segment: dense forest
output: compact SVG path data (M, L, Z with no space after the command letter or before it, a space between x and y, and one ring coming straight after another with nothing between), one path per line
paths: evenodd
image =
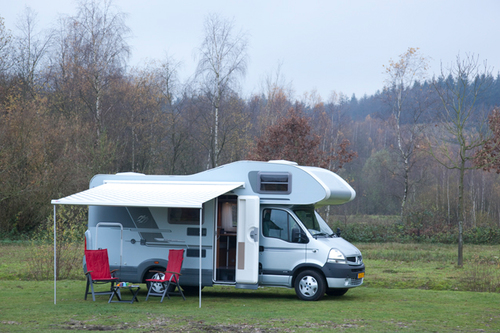
M494 131L499 118L495 106L500 105L500 77L474 55L457 55L454 64L435 77L428 77L426 59L417 49L409 48L395 60L387 59L387 79L375 95L360 97L334 92L325 99L313 91L296 98L291 87L283 83L278 71L268 76L259 95L242 96L238 89L247 69L247 37L237 33L232 23L214 14L206 17L203 45L197 45L199 64L191 80L182 82L178 76L179 61L170 57L150 61L141 67L129 68L130 47L126 37L131 33L122 14L109 1L81 1L76 15L60 19L55 29L43 30L36 26L36 14L28 8L13 32L0 21L0 238L27 234L51 216L50 200L86 189L92 176L99 173L136 172L151 174L189 174L241 159L291 159L301 163L326 167L337 172L355 188L358 197L347 205L325 209L326 214L348 216L355 214L394 215L429 228L461 227L468 229L480 226L500 227L500 180L497 172L498 132ZM286 145L301 149L283 149Z

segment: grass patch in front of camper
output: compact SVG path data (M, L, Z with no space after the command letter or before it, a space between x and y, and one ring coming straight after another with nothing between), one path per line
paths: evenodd
M185 302L178 295L162 302L156 297L145 302L146 288L141 289L138 302L133 304L119 303L107 304L107 296L98 296L96 302L83 299L85 281L62 281L58 283L57 304L53 304L53 284L49 281L30 282L22 281L0 281L4 301L0 303L0 331L13 331L26 332L36 330L40 332L71 330L115 330L127 332L175 332L179 331L202 332L226 331L231 332L328 332L336 329L369 332L384 332L405 329L412 332L422 332L437 331L442 332L471 331L494 332L500 330L500 315L496 309L500 298L499 293L486 293L391 289L364 287L357 288L340 297L327 297L317 302L299 301L292 290L280 288L260 288L255 291L235 289L231 287L216 287L203 289L202 308L198 308L198 296L189 296Z

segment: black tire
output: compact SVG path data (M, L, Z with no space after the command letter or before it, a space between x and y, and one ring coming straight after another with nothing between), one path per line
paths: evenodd
M153 283L153 292L158 293L162 293L165 289L167 283ZM146 275L145 280L148 279L161 279L165 276L164 275L163 273L149 272ZM175 284L171 284L169 287L169 292L173 292L174 291L176 286ZM152 283L153 282L146 281L147 288L148 292ZM163 269L159 269L157 270L161 270Z
M326 290L326 294L329 296L343 296L349 290L348 288L342 289L333 288L329 288Z
M199 286L181 286L182 289L184 294L193 296L194 295L198 295L199 293ZM203 290L203 285L202 288Z
M321 274L313 270L305 270L296 277L294 285L297 296L302 300L307 301L316 301L321 299L325 293L326 286L326 282Z

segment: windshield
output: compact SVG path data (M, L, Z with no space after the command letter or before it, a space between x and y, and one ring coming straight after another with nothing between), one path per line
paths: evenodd
M321 235L326 236L333 236L333 232L330 228L317 212L312 208L301 208L299 209L295 209L293 210L296 215L313 236L317 236Z

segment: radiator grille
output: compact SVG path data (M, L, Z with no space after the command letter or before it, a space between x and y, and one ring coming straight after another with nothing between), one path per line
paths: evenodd
M349 264L354 265L361 265L363 261L362 258L362 256L351 256L353 257L348 257L346 258Z

